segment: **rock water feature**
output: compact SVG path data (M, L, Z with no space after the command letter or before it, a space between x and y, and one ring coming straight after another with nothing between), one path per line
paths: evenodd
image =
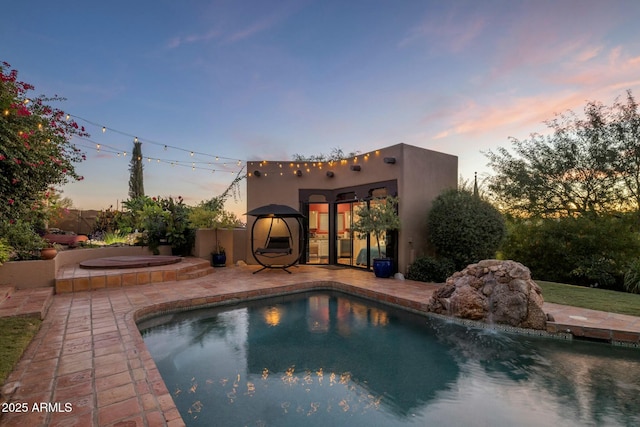
M472 264L448 278L445 285L438 289L433 295L428 304L428 310L435 313L473 320L516 327L542 330L546 329L546 316L542 309L543 301L541 289L531 278L530 269L515 261L483 260L476 264Z

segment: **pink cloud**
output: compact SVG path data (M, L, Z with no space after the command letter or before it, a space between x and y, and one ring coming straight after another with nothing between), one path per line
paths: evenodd
M531 131L539 127L544 121L552 119L556 113L562 113L568 110L581 109L585 102L581 93L561 93L563 94L542 95L510 99L506 97L497 97L489 104L479 104L475 102L468 102L455 113L448 118L448 123L443 130L437 132L431 139L441 139L463 134L477 136L503 130L506 136L516 129L527 129Z
M547 81L557 85L572 85L581 87L585 91L600 91L604 88L614 89L619 88L621 84L629 85L625 88L632 88L637 86L637 76L640 75L640 57L629 56L621 45L604 52L591 60L588 67L576 62L567 62L557 69L547 75Z

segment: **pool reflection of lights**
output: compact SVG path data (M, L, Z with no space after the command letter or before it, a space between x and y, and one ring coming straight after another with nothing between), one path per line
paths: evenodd
M633 349L516 335L501 331L491 333L461 324L423 317L338 293L325 292L295 295L225 307L172 314L172 324L160 324L150 318L149 328L139 325L148 348L187 426L196 425L342 426L503 425L621 426L640 425L640 351Z
M267 325L272 326L278 326L280 323L282 314L281 312L282 308L275 306L270 306L272 307L265 308L263 312L264 320Z

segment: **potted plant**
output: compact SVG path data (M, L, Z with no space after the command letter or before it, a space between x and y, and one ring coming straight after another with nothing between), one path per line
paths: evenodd
M397 210L398 201L397 197L388 196L383 198L377 198L370 200L369 204L362 207L357 211L358 219L353 225L353 230L358 238L365 238L370 235L375 236L378 252L378 256L373 258L373 269L376 277L390 277L393 273L393 266L392 259L381 252L380 239L386 237L387 232L399 229L400 225L400 221Z
M218 243L216 243L216 245L214 249L211 254L212 256L212 266L215 267L224 267L226 264L226 255L224 247L222 246ZM216 230L216 235L217 233L217 228Z
M49 260L55 258L57 254L58 251L55 245L49 242L46 246L41 249L40 253L41 259L45 260Z

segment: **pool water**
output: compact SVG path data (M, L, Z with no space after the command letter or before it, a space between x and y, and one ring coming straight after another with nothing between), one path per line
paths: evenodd
M262 300L234 306L205 309L159 316L138 324L145 342L187 426L512 426L640 426L640 350L601 344L518 335L489 329L478 329L439 319L421 316L339 293L319 292Z

